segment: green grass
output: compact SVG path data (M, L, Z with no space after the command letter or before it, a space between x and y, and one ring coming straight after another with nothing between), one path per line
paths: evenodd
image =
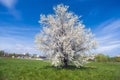
M104 63L100 62L102 63L93 62L86 65L87 67L82 68L78 69L73 67L71 67L67 69L60 69L52 67L51 67L50 63L46 61L32 60L18 59L14 59L0 58L0 80L120 80L120 63L114 63L110 62Z

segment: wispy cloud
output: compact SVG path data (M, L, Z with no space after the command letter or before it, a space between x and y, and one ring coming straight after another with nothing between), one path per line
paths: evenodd
M1 4L7 8L8 10L8 12L1 12L3 15L3 13L6 14L7 13L8 15L8 13L12 15L17 19L20 19L20 13L15 7L15 6L18 1L19 0L0 0L0 4Z
M33 54L36 53L40 54L38 53L41 53L37 50L36 50L34 42L34 39L35 35L39 32L39 28L38 30L39 27L37 27L33 26L35 27L27 26L28 27L24 26L16 25L17 26L10 25L8 26L0 25L0 50L4 50L8 52L23 53L28 52Z
M0 50L3 50L7 52L16 53L27 53L28 52L32 54L40 54L40 51L36 50L34 43L31 41L27 41L29 42L21 40L14 38L9 38L11 37L5 38L1 37L3 38L0 37L1 40L0 45Z
M109 22L106 24L104 25L106 25L102 30L103 32L107 32L105 31L109 32L113 32L117 30L118 29L120 29L120 20L115 20L117 21Z
M1 3L5 6L10 9L13 9L17 1L18 0L0 0Z
M111 20L107 20L109 21L104 22L98 26L96 30L95 31L96 37L98 38L96 38L99 44L97 51L97 52L101 53L105 53L105 54L113 56L118 55L120 55L120 50L119 52L120 48L120 31L119 33L120 29L120 19L115 20L113 19Z

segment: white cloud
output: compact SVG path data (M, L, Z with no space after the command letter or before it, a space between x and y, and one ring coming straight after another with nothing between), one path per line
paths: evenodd
M0 4L1 3L5 6L10 9L13 9L17 1L18 0L0 0Z
M15 53L13 52L18 53L27 53L28 52L32 54L41 54L41 52L37 50L36 50L34 42L26 40L22 40L19 38L15 39L17 38L11 37L0 37L0 50L3 50L7 52L10 52Z
M1 12L3 13L7 14L5 13L9 14L8 13L15 17L16 19L20 19L21 18L20 15L19 11L15 8L15 4L16 5L18 0L0 0L0 4L1 4L7 8L8 10L8 12Z
M113 20L109 20L105 22L104 22L98 26L96 30L95 31L97 38L96 38L99 44L99 46L97 50L98 53L105 53L105 54L114 56L120 54L120 50L119 52L120 48L120 31L119 33L120 29L120 19L115 20L111 19Z
M118 49L116 48L120 47L120 44L112 44L110 45L106 45L100 46L97 50L100 52L104 52L104 51L108 52L114 49Z
M34 40L34 38L37 33L38 31L39 33L38 25L35 29L35 25L34 27L30 26L26 25L28 26L16 25L17 26L11 25L7 26L8 24L5 26L0 24L0 50L4 50L8 52L23 53L24 53L28 52L34 54L38 53L36 54L41 54L41 52L37 50L36 51Z
M117 20L107 24L106 25L102 30L103 32L107 32L105 31L109 32L114 31L118 29L120 29L120 19L118 20Z

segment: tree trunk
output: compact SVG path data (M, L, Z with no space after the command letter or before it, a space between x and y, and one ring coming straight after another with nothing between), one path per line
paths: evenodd
M63 66L65 68L69 67L68 66L68 58L66 57L64 57Z

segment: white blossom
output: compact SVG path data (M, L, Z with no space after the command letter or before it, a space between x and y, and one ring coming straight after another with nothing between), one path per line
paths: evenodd
M94 58L94 54L90 54L92 53L91 50L95 49L96 45L96 42L94 38L93 34L92 34L90 29L85 29L85 25L83 25L81 21L80 22L79 17L72 12L69 12L67 11L69 7L62 4L58 5L56 6L58 7L54 7L55 14L46 16L45 15L41 15L40 17L40 21L39 22L43 28L39 34L37 36L36 34L35 43L36 43L39 50L44 51L46 55L47 55L49 59L52 63L52 65L57 66L66 66L70 63L72 63L76 65L78 67L82 66L90 59Z

